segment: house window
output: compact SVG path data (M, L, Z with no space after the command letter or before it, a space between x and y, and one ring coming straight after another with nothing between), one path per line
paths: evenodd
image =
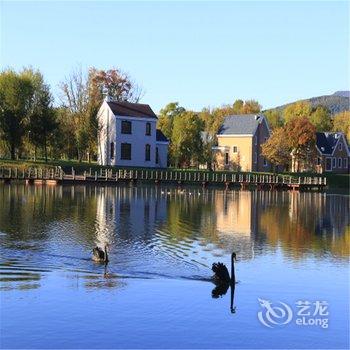
M229 154L227 151L225 154L225 165L228 165L229 163Z
M114 147L114 142L111 142L110 145L110 158L113 159L114 159L115 148Z
M157 146L156 148L156 154L155 156L156 164L160 163L159 162L159 151Z
M336 168L336 159L334 156L332 159L332 167L335 168Z
M234 146L232 147L233 153L237 153L238 151L238 147L236 146Z
M132 132L132 126L130 121L122 121L121 124L121 133L124 134L131 134Z
M131 160L131 144L129 143L121 143L121 159L124 160Z
M321 165L321 157L317 157L317 165Z
M343 168L347 169L348 167L348 158L343 158Z
M145 147L145 161L150 161L150 154L151 146L148 144L146 144Z
M152 123L148 122L146 124L146 133L144 133L148 136L152 135L151 134L151 124Z
M263 160L263 165L265 168L268 164L267 160L266 159L265 157Z
M331 171L332 169L332 158L327 157L326 160L326 171Z
M340 141L339 146L339 150L342 151L342 143Z
M338 168L341 168L342 166L342 158L338 158Z

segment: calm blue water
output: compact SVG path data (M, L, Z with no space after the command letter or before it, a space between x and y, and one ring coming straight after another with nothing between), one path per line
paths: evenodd
M237 348L254 349L277 348L333 348L342 349L349 348L349 196L314 193L226 191L213 189L162 187L29 186L12 184L0 185L1 303L1 348ZM237 284L234 291L233 314L230 309L232 289L220 298L212 298L211 263L221 261L230 266L230 253L237 252L236 273ZM91 249L97 244L103 246L107 243L110 250L110 262L106 268L91 261ZM308 324L298 325L299 301L311 303L305 312L311 314L304 317ZM328 328L312 324L317 319L327 320ZM328 303L321 311L315 309L319 301ZM259 312L268 327L259 321Z

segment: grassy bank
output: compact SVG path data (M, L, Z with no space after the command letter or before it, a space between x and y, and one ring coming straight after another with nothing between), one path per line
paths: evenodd
M51 169L59 165L65 172L69 173L72 167L74 168L77 174L83 174L84 171L92 170L92 172L96 171L100 171L100 169L116 169L116 167L106 166L101 166L94 162L89 163L87 162L80 162L72 160L60 160L48 161L47 163L43 160L39 160L35 162L26 160L16 160L0 159L0 167L12 168L16 168L22 171L22 170L30 167L34 167ZM327 182L329 189L340 189L344 190L349 191L350 178L350 174L332 174L326 173L322 174L304 173L282 173L283 175L300 176L302 177L307 176L321 176L327 178ZM189 169L173 169L171 170L186 171L197 171L205 171L207 170ZM271 173L259 173L262 174L273 174Z

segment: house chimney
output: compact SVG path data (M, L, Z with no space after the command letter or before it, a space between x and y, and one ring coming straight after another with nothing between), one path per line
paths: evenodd
M104 98L105 101L107 102L111 102L111 99L108 93L108 90L104 85L102 89L102 94Z

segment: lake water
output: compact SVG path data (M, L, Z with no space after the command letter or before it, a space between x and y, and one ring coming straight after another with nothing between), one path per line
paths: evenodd
M0 184L1 304L1 348L240 348L253 349L276 348L349 348L349 245L350 241L349 196L311 193L229 191L188 187L180 190L175 187L149 186L128 187L76 186L27 186L23 184ZM213 297L214 284L210 282L212 262L221 261L230 267L230 253L237 252L235 291L230 288L220 298ZM91 249L97 245L103 246L109 244L109 263L107 267L91 261ZM234 299L231 311L231 295Z

